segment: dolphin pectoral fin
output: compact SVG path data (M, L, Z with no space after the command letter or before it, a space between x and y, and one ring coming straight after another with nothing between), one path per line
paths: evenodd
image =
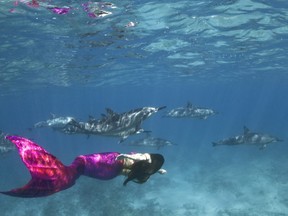
M145 130L140 127L140 125L138 125L135 127L135 134L140 134L140 133L146 132ZM148 131L147 132L148 132Z
M128 137L126 134L125 136L121 137L121 138L118 142L118 144L120 144L125 141Z
M259 150L263 150L268 146L265 144L263 145L259 148Z

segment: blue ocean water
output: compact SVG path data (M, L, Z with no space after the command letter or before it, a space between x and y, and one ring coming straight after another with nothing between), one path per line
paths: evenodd
M6 133L20 135L33 140L68 165L79 155L106 151L133 152L156 152L164 155L166 175L154 175L143 185L129 183L126 187L122 186L124 178L120 176L110 181L104 181L83 177L79 178L73 187L50 196L42 198L23 199L1 195L0 215L102 215L186 215L237 216L242 215L281 216L288 215L287 151L288 111L287 60L288 18L286 1L244 0L198 1L111 1L116 7L100 7L94 1L94 12L101 9L112 13L104 17L89 17L82 5L86 1L38 1L5 1L0 1L0 21L1 25L0 62L1 67L0 80L0 130ZM86 121L89 115L100 117L107 106L120 114L140 106L168 106L143 122L143 129L152 131L152 135L173 141L178 145L159 148L127 146L118 143L118 138L64 134L48 128L31 129L36 122L51 118L51 113L60 116L72 116ZM16 151L0 155L0 192L23 186L30 178ZM212 142L243 133L243 125L254 131L275 135L285 141L270 144L263 150L250 145L212 147ZM179 119L162 117L165 112L176 107L186 106L188 101L197 106L212 108L220 113L205 119ZM55 14L48 8L57 7L71 8L68 14ZM143 136L133 134L125 143ZM136 26L126 27L132 21Z

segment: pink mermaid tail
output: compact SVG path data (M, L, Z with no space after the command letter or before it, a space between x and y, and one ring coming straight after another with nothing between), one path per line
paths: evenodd
M15 144L18 149L19 154L23 162L30 172L32 179L23 187L0 193L12 196L23 197L36 197L47 196L66 189L74 185L75 181L80 175L84 175L95 178L102 179L110 179L115 177L121 173L123 166L123 162L114 159L120 154L116 152L85 155L77 157L72 164L73 165L67 166L63 165L57 158L35 143L25 138L16 136L7 136L6 138Z
M21 158L23 162L30 172L32 178L24 187L1 193L12 196L25 197L37 197L50 195L64 189L71 187L75 182L77 175L76 169L71 168L63 165L57 158L46 151L46 150L29 140L21 137L13 136L7 136L6 138L15 144L18 149Z

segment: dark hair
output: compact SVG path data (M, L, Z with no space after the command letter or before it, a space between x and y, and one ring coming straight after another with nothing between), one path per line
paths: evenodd
M123 185L126 185L129 181L133 181L140 184L144 183L148 180L150 176L157 172L162 166L164 162L165 161L163 156L160 154L150 154L151 159L151 163L150 163L147 161L137 161L132 165L131 170L124 182Z

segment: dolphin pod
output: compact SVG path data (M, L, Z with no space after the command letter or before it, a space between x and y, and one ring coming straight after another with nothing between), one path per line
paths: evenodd
M160 107L145 107L133 109L122 113L117 113L110 108L106 108L106 113L101 115L99 119L89 116L88 122L78 121L73 117L68 116L64 117L57 117L53 114L52 118L45 121L41 121L35 124L33 128L48 127L66 134L74 134L97 135L111 137L120 137L119 143L123 142L131 135L139 134L145 132L150 132L144 130L142 127L142 122L152 115L167 107L165 106ZM284 141L279 138L268 134L252 132L245 126L242 134L212 142L213 146L227 145L230 146L247 144L260 146L260 149L264 149L269 144ZM195 106L188 102L186 107L180 107L172 109L164 114L163 117L180 118L191 118L206 119L211 116L218 114L218 112L209 108L203 108ZM153 137L149 134L144 138L132 141L125 145L138 146L154 147L158 149L164 146L174 145L173 143L165 139Z
M51 128L67 134L76 134L97 135L115 137L120 137L120 142L122 142L130 136L130 135L142 133L144 130L141 126L144 120L148 118L152 115L167 107L165 106L160 107L144 107L131 110L127 112L121 113L115 113L111 108L106 108L106 114L102 114L102 116L100 119L96 119L90 116L89 120L86 122L77 121L74 117L61 117L49 119L46 121L42 121L35 124L34 127L51 127Z

